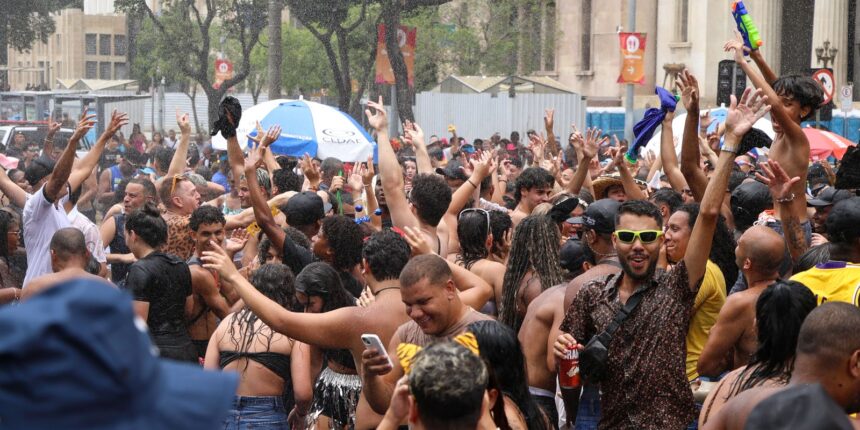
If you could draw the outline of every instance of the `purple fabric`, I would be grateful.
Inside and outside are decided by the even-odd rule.
[[[659,109],[653,108],[647,110],[642,120],[636,123],[633,128],[634,136],[633,144],[628,149],[626,156],[629,161],[633,162],[638,158],[638,154],[641,148],[645,146],[652,137],[656,129],[662,122],[667,112],[675,112],[677,101],[674,95],[662,87],[656,87],[655,91],[659,98],[662,106]]]

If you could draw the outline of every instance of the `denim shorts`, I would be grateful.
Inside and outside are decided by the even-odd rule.
[[[593,385],[587,384],[583,386],[583,391],[581,395],[575,426],[575,430],[597,430],[601,418],[600,403],[600,392],[599,385]]]
[[[259,429],[266,430],[270,429],[277,430],[289,430],[289,426],[287,420],[287,412],[284,407],[282,397],[278,396],[236,396],[227,417],[224,422],[223,430],[242,430]]]

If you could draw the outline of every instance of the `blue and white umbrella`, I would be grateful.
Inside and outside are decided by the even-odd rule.
[[[265,131],[275,124],[282,128],[280,136],[271,146],[273,153],[298,157],[307,153],[322,159],[332,157],[349,162],[365,161],[370,154],[377,158],[377,145],[370,135],[350,116],[330,106],[303,100],[278,99],[265,102],[244,110],[237,131],[237,138],[245,151],[252,145],[249,136],[256,136],[256,124],[258,120]],[[213,149],[226,150],[226,141],[220,133],[212,138]]]

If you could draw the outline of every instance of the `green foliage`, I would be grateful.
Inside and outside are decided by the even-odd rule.
[[[286,26],[282,29],[283,47],[282,84],[286,93],[292,95],[301,94],[306,95],[310,92],[324,88],[330,89],[335,87],[330,65],[328,60],[322,52],[322,45],[308,30],[295,28],[291,26]]]
[[[55,23],[50,14],[65,8],[83,8],[83,0],[42,0],[38,1],[22,0],[4,0],[0,9],[0,52],[0,63],[6,64],[7,47],[24,52],[30,51],[36,41],[46,43],[49,36],[55,32]]]

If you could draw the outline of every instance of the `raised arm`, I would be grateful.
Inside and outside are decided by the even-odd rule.
[[[553,131],[554,121],[554,109],[545,109],[544,123],[545,127],[546,135],[546,141],[547,147],[553,156],[557,156],[560,151],[560,147]]]
[[[404,131],[406,139],[411,143],[415,150],[417,170],[417,173],[433,173],[433,169],[430,157],[425,145],[425,134],[418,124],[407,120],[404,124]]]
[[[5,196],[9,198],[10,203],[20,208],[23,208],[26,202],[26,192],[13,181],[8,176],[5,168],[0,167],[0,190]]]
[[[54,146],[54,137],[56,133],[61,127],[63,123],[57,122],[50,122],[48,128],[43,144],[42,155],[47,157],[51,157],[53,152]],[[83,111],[86,112],[86,105]]]
[[[379,166],[379,173],[393,224],[398,227],[419,225],[417,218],[412,214],[405,195],[402,169],[389,140],[387,131],[388,123],[387,115],[382,104],[381,96],[378,102],[368,102],[369,109],[365,111],[369,123],[376,131],[377,135]]]
[[[256,170],[258,164],[262,163],[263,157],[268,145],[275,140],[280,133],[280,126],[273,126],[262,140],[259,146],[251,151],[247,160],[243,162],[244,172],[243,174],[247,181],[250,197],[255,219],[261,229],[271,241],[273,246],[280,250],[283,246],[286,235],[283,230],[276,222],[266,201],[257,179]]]
[[[80,121],[62,154],[55,165],[53,173],[44,188],[44,194],[46,199],[51,202],[56,202],[58,196],[62,189],[66,184],[72,172],[77,144],[80,140],[95,124],[94,119],[96,115],[87,115]]]
[[[630,200],[645,200],[647,197],[641,188],[636,183],[625,158],[626,149],[622,147],[610,148],[613,152],[613,158],[618,169],[619,175],[622,182],[625,193]]]
[[[128,115],[125,113],[119,113],[114,109],[109,123],[105,130],[99,138],[96,143],[85,156],[75,164],[72,171],[69,176],[68,181],[72,189],[76,189],[81,184],[92,175],[93,171],[97,165],[106,144],[119,129],[128,123]],[[70,139],[68,145],[72,146],[72,155],[74,156],[77,146],[78,140],[74,140]]]
[[[685,69],[676,80],[676,84],[682,92],[682,97],[687,112],[682,139],[681,158],[680,169],[696,201],[702,201],[708,182],[708,178],[700,167],[700,156],[698,135],[699,103],[698,83],[695,77]]]
[[[778,76],[776,74],[767,63],[761,53],[760,49],[756,49],[749,52],[751,58],[755,62],[759,69],[762,75],[766,82],[770,84],[777,80]],[[745,50],[749,48],[744,47]]]
[[[764,175],[756,173],[758,179],[768,185],[775,205],[780,208],[779,213],[784,232],[784,238],[793,263],[796,263],[799,258],[809,247],[806,241],[799,217],[792,210],[793,201],[798,198],[805,199],[805,195],[798,196],[791,191],[795,184],[800,181],[800,176],[790,177],[775,159],[760,165]]]
[[[690,289],[695,290],[703,277],[711,248],[714,232],[727,185],[730,171],[738,148],[743,137],[752,127],[755,122],[763,116],[770,108],[765,105],[767,97],[761,97],[761,90],[752,91],[749,87],[744,93],[739,104],[735,96],[731,95],[731,103],[726,120],[726,142],[721,152],[715,172],[707,187],[701,203],[698,217],[690,237],[690,242],[697,245],[687,249],[684,259],[688,272]]]
[[[598,136],[602,133],[600,129],[587,129],[585,138],[574,126],[574,130],[568,142],[574,146],[577,156],[577,168],[572,179],[569,184],[566,191],[572,194],[579,195],[583,184],[588,180],[590,163],[597,153],[599,148]]]

